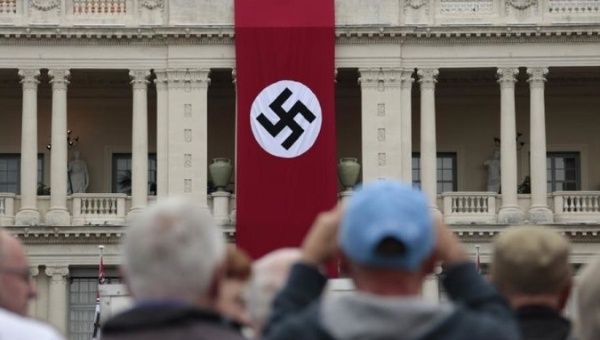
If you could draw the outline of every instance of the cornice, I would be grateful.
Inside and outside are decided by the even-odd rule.
[[[478,25],[427,26],[423,25],[389,26],[337,26],[335,35],[337,43],[354,44],[371,44],[396,42],[408,42],[422,44],[465,41],[474,42],[500,42],[521,43],[535,41],[558,41],[571,42],[600,41],[600,24],[581,24],[567,25],[559,24],[550,26],[528,25],[506,25],[502,26]],[[41,44],[49,42],[53,44],[57,41],[72,43],[101,44],[105,42],[112,44],[128,44],[133,43],[157,45],[166,44],[185,44],[201,42],[207,44],[232,44],[234,40],[234,27],[230,25],[218,26],[148,27],[133,28],[119,27],[112,28],[95,26],[75,27],[0,27],[0,42],[13,44],[34,42]]]

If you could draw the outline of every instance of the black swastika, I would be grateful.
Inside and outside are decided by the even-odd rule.
[[[284,110],[282,106],[289,98],[293,92],[286,87],[269,106],[274,113],[279,117],[279,121],[274,124],[262,113],[255,119],[266,129],[268,133],[275,137],[286,127],[290,128],[292,132],[281,145],[287,150],[300,138],[305,131],[294,119],[299,113],[310,123],[312,123],[316,117],[301,101],[297,101],[290,109],[289,111]]]

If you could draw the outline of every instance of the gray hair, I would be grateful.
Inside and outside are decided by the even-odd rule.
[[[600,333],[600,257],[585,267],[580,278],[576,296],[577,314],[577,324],[576,322],[579,340],[592,340],[597,338]]]
[[[259,259],[253,264],[252,271],[252,275],[245,294],[247,309],[250,317],[252,321],[259,329],[263,327],[270,315],[271,309],[271,304],[276,294],[284,285],[288,277],[291,266],[301,258],[301,250],[294,248],[285,248],[271,252]]]
[[[192,302],[205,295],[214,278],[215,270],[223,263],[225,254],[225,242],[223,236],[206,209],[198,206],[184,199],[171,198],[160,202],[141,213],[133,222],[129,228],[123,246],[123,266],[132,293],[136,299],[178,299]]]

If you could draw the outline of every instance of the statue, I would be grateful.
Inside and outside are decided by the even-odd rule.
[[[86,162],[80,159],[80,152],[76,150],[77,151],[73,151],[73,158],[68,164],[69,193],[86,193],[89,183],[88,171]]]
[[[500,193],[501,175],[500,150],[497,146],[493,151],[492,157],[484,162],[484,164],[488,170],[487,187],[487,191],[491,192]]]

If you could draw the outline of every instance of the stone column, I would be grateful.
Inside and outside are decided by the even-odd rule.
[[[401,99],[401,69],[397,68],[359,68],[362,100],[361,110],[362,114],[362,163],[363,182],[384,178],[393,178],[400,179],[402,172],[402,155],[401,138],[402,134]]]
[[[37,281],[39,274],[39,266],[35,265],[29,267],[31,275],[31,280],[30,284],[33,286],[32,289],[39,294],[39,292],[37,288]],[[37,312],[38,308],[37,307],[37,299],[33,298],[35,299],[30,300],[28,306],[28,312],[27,314],[29,317],[36,318],[38,317]]]
[[[414,70],[410,69],[401,71],[401,111],[402,123],[401,121],[402,131],[401,136],[402,170],[401,177],[404,182],[412,184],[412,92],[412,88],[414,80],[413,77]]]
[[[548,72],[548,68],[539,67],[526,69],[529,75],[530,95],[530,163],[531,185],[531,206],[529,210],[529,218],[530,222],[540,224],[553,222],[553,215],[547,204],[546,142],[545,109],[544,84],[546,79],[545,76]]]
[[[130,214],[136,214],[147,205],[148,187],[148,132],[147,89],[148,81],[147,79],[150,74],[149,70],[131,70],[130,74],[133,93],[133,116],[132,133],[131,192],[131,209]]]
[[[49,323],[56,327],[60,331],[64,334],[67,332],[67,315],[68,311],[67,298],[67,276],[69,273],[68,267],[64,266],[48,266],[45,270],[46,275],[48,275],[50,279],[49,284],[48,319]]]
[[[66,226],[70,225],[70,215],[67,209],[68,167],[67,166],[68,159],[67,126],[67,88],[69,83],[68,79],[70,75],[69,70],[61,69],[49,70],[52,87],[52,106],[51,141],[52,145],[51,154],[51,194],[50,209],[46,215],[46,221],[48,225],[55,225]]]
[[[164,69],[159,71],[155,71],[156,77],[155,81],[157,96],[157,198],[160,199],[165,197],[169,192],[168,186],[169,174],[168,157],[169,137],[168,116],[169,110],[167,73]]]
[[[436,69],[418,69],[418,74],[421,92],[420,100],[421,104],[420,145],[420,161],[421,183],[421,189],[430,199],[432,209],[439,213],[437,206],[437,163],[435,101],[435,85],[439,71]]]
[[[524,215],[517,202],[517,162],[516,129],[515,88],[516,76],[518,73],[518,68],[499,68],[497,72],[501,95],[501,181],[502,203],[498,216],[498,222],[505,224],[516,224],[523,220]]]
[[[205,69],[175,69],[167,71],[169,101],[169,148],[168,152],[169,160],[169,193],[187,196],[207,208],[207,165],[207,92],[210,81],[209,75],[210,69]]]
[[[41,72],[37,69],[20,69],[19,74],[23,88],[22,109],[21,153],[20,178],[21,208],[16,215],[15,220],[15,225],[38,225],[40,221],[40,216],[37,206],[37,118],[37,90],[39,82],[38,78]]]

